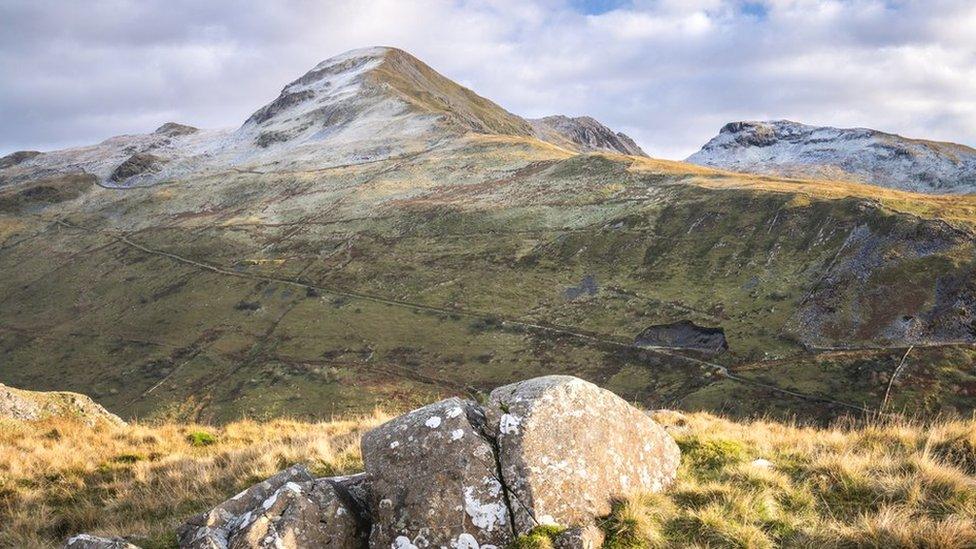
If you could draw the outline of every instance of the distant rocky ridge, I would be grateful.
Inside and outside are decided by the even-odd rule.
[[[844,129],[812,126],[786,120],[737,122],[729,123],[699,151],[689,157],[686,161],[699,165],[742,172],[811,178],[849,180],[909,191],[936,194],[976,194],[976,150],[959,144],[913,139],[865,128]]]
[[[87,424],[107,423],[121,426],[125,422],[104,408],[89,397],[78,393],[66,392],[42,392],[17,389],[0,384],[0,419],[10,419],[26,421],[34,421],[54,417],[64,417],[77,419]]]
[[[538,137],[542,140],[558,144],[568,141],[564,146],[585,151],[611,151],[636,156],[648,156],[630,137],[622,133],[615,132],[591,117],[585,116],[573,118],[561,115],[555,115],[542,118],[529,120],[535,130]]]
[[[43,153],[25,150],[0,158],[0,185],[74,173],[94,174],[105,187],[147,186],[167,179],[231,170],[279,171],[317,169],[419,153],[469,132],[537,138],[576,152],[604,151],[643,156],[643,151],[627,136],[613,131],[591,118],[550,117],[530,122],[444,77],[408,53],[395,48],[377,47],[349,51],[321,62],[303,76],[285,86],[277,98],[254,112],[239,128],[232,130],[203,130],[169,121],[151,134],[114,137],[96,145]]]

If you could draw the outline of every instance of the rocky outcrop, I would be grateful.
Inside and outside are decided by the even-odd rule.
[[[53,417],[73,418],[89,425],[104,423],[112,425],[124,425],[125,421],[108,411],[89,397],[81,394],[69,392],[42,392],[17,389],[0,384],[0,417],[24,421],[35,421]]]
[[[153,133],[173,137],[193,134],[201,131],[197,128],[192,126],[171,122],[167,122],[155,130]]]
[[[569,148],[583,152],[601,151],[618,153],[636,156],[648,156],[629,136],[622,133],[616,132],[591,117],[585,116],[572,118],[562,115],[556,115],[537,119],[528,120],[539,139],[561,145],[569,144]]]
[[[6,156],[0,157],[0,169],[3,169],[11,167],[41,155],[42,153],[38,151],[17,151]]]
[[[369,487],[373,524],[369,545],[375,547],[479,547],[487,544],[501,547],[511,541],[513,532],[492,444],[483,434],[485,416],[474,403],[453,398],[427,406],[395,419],[366,434],[362,441],[362,451]]]
[[[304,466],[295,466],[279,473],[265,481],[251,487],[207,512],[194,516],[178,529],[179,547],[193,549],[244,548],[317,547],[354,548],[366,546],[368,518],[356,495],[361,477],[346,477],[314,479]]]
[[[122,183],[133,177],[144,175],[151,175],[160,171],[167,160],[148,153],[137,153],[132,155],[118,166],[109,177],[110,181],[117,183]]]
[[[674,480],[681,453],[669,435],[649,417],[609,391],[571,376],[546,376],[498,388],[492,391],[486,408],[489,430],[497,437],[498,455],[503,482],[511,494],[512,511],[517,532],[527,533],[540,524],[556,524],[564,526],[585,525],[610,512],[611,501],[634,492],[658,492]]]
[[[907,138],[866,128],[840,128],[812,126],[786,120],[733,122],[725,125],[718,135],[686,160],[691,163],[736,171],[808,178],[849,180],[923,193],[976,193],[976,150],[959,144]]]
[[[179,547],[193,549],[298,548],[309,547],[421,549],[432,548],[475,549],[504,547],[540,525],[558,525],[566,528],[552,540],[555,548],[590,549],[602,544],[602,533],[595,525],[596,519],[609,513],[612,500],[634,493],[659,491],[673,482],[680,457],[679,449],[667,433],[649,417],[610,392],[572,376],[548,376],[497,388],[484,406],[455,397],[428,405],[392,420],[363,435],[361,443],[365,474],[315,480],[303,465],[290,468],[187,521],[178,531]]]
[[[62,549],[138,549],[140,548],[121,538],[108,538],[95,536],[87,534],[78,534],[65,541]]]
[[[635,339],[635,345],[649,347],[660,347],[692,350],[712,354],[717,354],[728,350],[728,345],[723,328],[702,327],[690,321],[685,320],[673,323],[649,326],[642,331]]]

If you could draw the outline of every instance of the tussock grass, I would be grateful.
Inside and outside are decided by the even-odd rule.
[[[0,547],[56,547],[65,537],[81,532],[134,536],[136,542],[146,547],[175,547],[174,530],[182,520],[293,464],[304,463],[320,476],[343,474],[362,469],[358,443],[361,432],[387,419],[381,412],[368,416],[340,421],[312,423],[283,420],[265,422],[241,421],[219,427],[175,424],[113,426],[102,423],[92,426],[66,418],[52,418],[34,423],[0,420]]]
[[[976,547],[976,478],[973,473],[976,421],[945,421],[926,424],[898,421],[865,424],[839,423],[824,429],[764,420],[736,422],[705,414],[658,414],[682,448],[683,458],[677,482],[662,494],[639,494],[616,503],[602,524],[610,548],[707,547]],[[88,426],[71,420],[54,418],[34,423],[0,421],[0,547],[49,547],[58,545],[66,536],[84,531],[108,535],[128,535],[145,547],[172,547],[174,528],[187,517],[294,463],[306,463],[320,476],[360,471],[359,435],[388,417],[381,413],[321,424],[282,420],[264,422],[242,421],[220,427],[176,424],[113,426]],[[518,547],[550,547],[556,531],[540,530],[518,540]]]
[[[707,547],[763,548],[768,547],[976,547],[976,477],[972,476],[976,421],[943,421],[922,425],[902,420],[864,424],[840,423],[828,428],[805,427],[769,421],[733,422],[706,414],[678,415],[662,414],[657,419],[668,427],[684,452],[677,482],[666,493],[634,496],[618,503],[603,525],[610,548]]]

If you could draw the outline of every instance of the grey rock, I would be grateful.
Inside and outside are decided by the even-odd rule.
[[[351,491],[361,489],[361,476],[314,479],[303,465],[289,468],[225,501],[211,510],[193,517],[178,529],[178,538],[181,548],[200,549],[218,549],[327,547],[348,548],[365,547],[368,531],[368,514]]]
[[[95,536],[87,534],[79,534],[68,539],[63,546],[63,549],[139,549],[139,547],[132,544],[121,538],[107,538]]]
[[[400,549],[436,547],[476,548],[491,545],[502,547],[512,540],[512,529],[503,489],[498,477],[493,445],[483,435],[483,417],[480,408],[472,402],[452,398],[419,409],[392,420],[369,432],[362,438],[362,452],[368,481],[373,524],[370,539],[370,547],[393,547]]]
[[[121,183],[133,177],[144,175],[150,175],[159,172],[167,160],[154,155],[146,153],[135,153],[119,165],[112,173],[109,178],[112,182]]]
[[[288,482],[272,494],[229,538],[228,548],[233,549],[267,548],[271,549],[324,547],[340,549],[353,549],[366,547],[369,530],[367,517],[358,506],[353,503],[338,484],[331,479],[318,479],[314,481],[299,483]]]
[[[540,524],[580,525],[609,513],[612,500],[636,492],[658,492],[674,481],[681,453],[670,436],[652,419],[609,391],[572,376],[545,376],[501,387],[492,391],[486,409],[489,431],[497,436],[498,456],[504,485],[508,488],[517,532],[523,534]]]
[[[728,344],[722,327],[704,327],[687,320],[679,321],[679,322],[649,326],[642,331],[635,339],[636,346],[675,348],[693,350],[711,354],[719,354],[728,350]]]

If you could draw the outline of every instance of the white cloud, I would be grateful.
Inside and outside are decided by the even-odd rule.
[[[587,15],[572,8],[568,0],[284,0],[272,3],[255,0],[104,0],[58,4],[28,0],[4,0],[0,8],[0,151],[92,143],[116,134],[149,131],[168,119],[208,127],[234,126],[320,60],[348,49],[370,45],[393,45],[407,49],[442,72],[517,113],[534,117],[552,113],[589,114],[634,136],[651,154],[678,159],[691,153],[729,120],[783,117],[820,124],[868,126],[909,135],[976,144],[976,4],[968,0],[634,0],[606,13]]]

